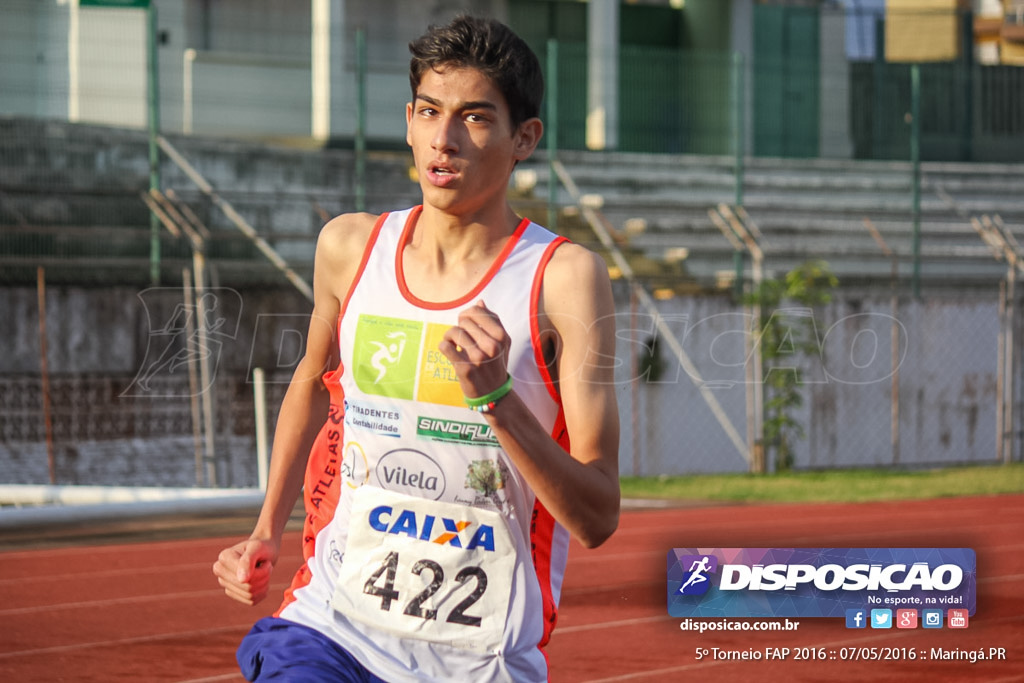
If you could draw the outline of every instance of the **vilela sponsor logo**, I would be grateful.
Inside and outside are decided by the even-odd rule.
[[[413,449],[395,449],[381,456],[377,463],[375,470],[378,485],[384,489],[424,498],[439,500],[446,490],[446,482],[444,472],[440,466],[426,454]]]
[[[345,399],[345,425],[350,428],[367,430],[374,434],[392,437],[400,437],[401,412],[389,406]]]
[[[457,443],[465,445],[486,446],[497,446],[498,442],[490,426],[485,423],[475,423],[420,416],[417,421],[417,436],[428,440]]]

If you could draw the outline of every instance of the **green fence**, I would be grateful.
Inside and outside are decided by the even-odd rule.
[[[848,130],[847,146],[853,158],[871,160],[906,160],[910,158],[911,65],[882,62],[849,62],[841,73],[824,71],[817,63],[772,57],[753,62],[737,53],[623,46],[619,53],[617,152],[705,154],[732,154],[737,143],[737,120],[749,131],[744,150],[750,156],[804,158],[826,156],[820,146],[822,130],[822,99],[830,88],[848,94],[845,122],[838,128]],[[1015,66],[987,66],[952,62],[921,64],[921,160],[931,161],[1019,162],[1024,156],[1024,68]],[[586,150],[587,84],[587,46],[581,43],[559,43],[558,123],[560,149]]]

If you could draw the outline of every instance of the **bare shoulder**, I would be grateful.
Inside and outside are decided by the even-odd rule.
[[[318,256],[322,250],[325,256],[344,260],[354,255],[357,260],[361,256],[378,217],[372,214],[364,213],[350,213],[337,216],[326,223],[321,230],[318,240]]]
[[[608,313],[607,307],[612,305],[610,281],[606,264],[599,255],[580,245],[567,242],[556,249],[545,270],[543,285],[543,303],[545,312],[550,315],[565,313],[602,315]]]
[[[378,216],[365,213],[351,213],[340,215],[327,222],[321,230],[317,243],[314,279],[331,291],[334,297],[342,299],[350,286],[369,240]]]

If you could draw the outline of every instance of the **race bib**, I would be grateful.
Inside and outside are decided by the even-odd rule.
[[[344,558],[331,604],[333,608],[350,619],[397,635],[482,652],[500,650],[508,612],[515,562],[515,545],[503,519],[497,512],[413,497],[364,485],[354,492]]]

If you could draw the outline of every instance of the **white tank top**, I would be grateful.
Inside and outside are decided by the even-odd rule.
[[[515,390],[550,435],[568,448],[560,402],[544,363],[538,339],[537,308],[544,266],[563,239],[524,218],[481,282],[457,301],[436,303],[419,300],[406,288],[401,256],[422,207],[383,215],[375,227],[340,318],[341,383],[344,399],[342,476],[334,515],[316,535],[313,553],[292,592],[279,615],[323,631],[384,680],[546,681],[546,660],[542,650],[554,626],[570,535],[543,507],[497,441],[483,416],[466,408],[454,369],[437,345],[463,309],[482,299],[498,316],[512,340],[508,364]]]

